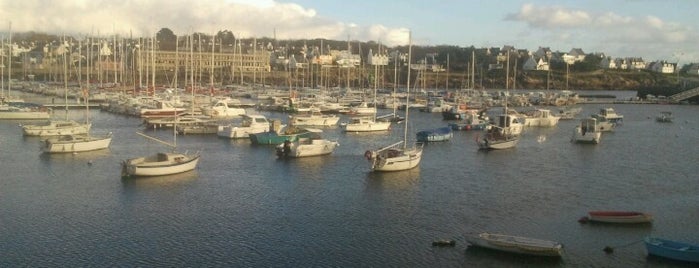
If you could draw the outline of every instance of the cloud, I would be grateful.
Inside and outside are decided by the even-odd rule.
[[[610,12],[595,13],[561,7],[538,6],[531,4],[523,4],[518,12],[506,15],[505,20],[520,22],[524,23],[532,29],[549,36],[570,47],[587,47],[586,52],[604,52],[610,54],[630,56],[643,56],[634,53],[651,53],[650,57],[657,59],[664,58],[668,59],[680,49],[694,47],[699,41],[699,35],[690,27],[666,21],[654,16],[644,16],[636,17],[624,16]]]
[[[316,10],[296,4],[269,0],[155,0],[151,1],[131,0],[84,0],[62,1],[28,0],[0,0],[0,17],[12,22],[12,28],[14,32],[29,31],[74,35],[75,36],[92,35],[151,36],[162,28],[168,28],[178,35],[186,35],[193,32],[212,33],[228,29],[236,35],[244,38],[255,37],[274,37],[275,33],[277,39],[289,39],[322,38],[338,40],[345,40],[349,35],[353,40],[370,41],[382,40],[387,45],[407,44],[407,31],[401,28],[390,28],[380,25],[356,25],[321,16]]]

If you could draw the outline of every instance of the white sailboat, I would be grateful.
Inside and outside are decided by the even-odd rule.
[[[518,144],[523,127],[523,119],[519,118],[519,117],[508,112],[507,105],[507,98],[505,98],[503,113],[497,116],[495,125],[490,125],[486,127],[486,134],[483,138],[478,137],[476,141],[480,150],[497,150],[513,148]],[[508,71],[509,69],[509,51],[508,53],[507,59],[508,65]],[[506,85],[506,88],[509,89],[509,81]]]
[[[69,135],[86,134],[89,132],[91,125],[89,122],[85,123],[80,123],[73,120],[68,120],[68,99],[67,62],[66,53],[70,53],[70,51],[63,48],[64,85],[64,90],[66,110],[65,119],[63,120],[52,120],[47,124],[31,124],[22,126],[23,134],[26,136],[41,136],[43,137],[48,136]],[[63,46],[68,47],[68,43],[64,43]]]
[[[391,120],[378,120],[376,111],[377,103],[377,87],[378,79],[374,79],[374,103],[372,112],[367,116],[358,116],[351,118],[349,123],[342,124],[342,126],[346,132],[365,132],[382,131],[386,131],[390,129],[391,125]],[[378,65],[374,64],[375,73],[373,77],[378,77]],[[368,57],[373,57],[371,50],[370,49]],[[382,116],[384,119],[392,114],[387,116]]]
[[[7,95],[5,96],[4,88],[0,88],[0,93],[4,94],[0,98],[0,120],[45,120],[50,118],[49,110],[44,107],[35,107],[24,105],[14,105],[11,93],[12,83],[11,75],[12,73],[12,64],[8,64],[8,71],[7,78],[8,76]],[[11,21],[9,24],[9,50],[8,54],[10,59],[12,54],[12,36]],[[2,60],[0,70],[4,71],[4,57],[0,57]],[[0,48],[4,49],[5,46],[3,38]],[[4,77],[4,73],[0,72],[0,77]]]
[[[86,134],[66,134],[55,137],[51,137],[42,142],[42,151],[46,153],[73,153],[91,151],[106,149],[109,147],[112,139],[112,133],[110,132],[105,135],[91,135],[89,128]],[[87,77],[87,83],[86,88],[82,91],[85,102],[86,121],[84,125],[88,126],[92,125],[89,120],[89,89],[90,87],[89,82],[90,78],[88,72]]]
[[[376,150],[367,150],[364,155],[369,161],[372,171],[395,171],[408,170],[417,167],[420,163],[423,150],[423,143],[417,144],[410,148],[407,147],[407,138],[409,115],[409,110],[406,105],[405,113],[405,124],[403,140]],[[408,69],[408,76],[406,86],[407,91],[406,98],[406,104],[409,104],[410,82],[410,67],[412,45],[411,43],[411,39],[409,36]]]
[[[127,159],[122,162],[122,177],[160,176],[176,174],[190,171],[196,168],[200,157],[200,153],[180,153],[176,152],[177,144],[177,135],[176,126],[173,127],[173,143],[171,144],[149,136],[142,133],[136,133],[144,137],[169,146],[173,148],[173,152],[160,152],[152,155]]]

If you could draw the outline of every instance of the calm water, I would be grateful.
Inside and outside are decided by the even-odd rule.
[[[363,151],[397,141],[404,125],[395,126],[391,133],[373,134],[344,133],[338,128],[325,129],[325,137],[339,140],[341,145],[331,156],[277,161],[271,146],[252,146],[247,140],[232,141],[210,136],[178,136],[180,150],[202,150],[203,156],[196,171],[175,176],[121,180],[119,161],[167,149],[134,134],[141,129],[139,119],[94,111],[94,132],[114,132],[114,140],[109,151],[70,155],[47,155],[39,153],[39,138],[23,138],[17,122],[0,122],[0,209],[0,267],[37,266],[169,266],[284,267],[503,267],[520,265],[574,267],[671,267],[688,265],[647,257],[640,238],[651,235],[699,243],[699,188],[697,184],[699,153],[699,106],[612,105],[626,120],[614,133],[604,133],[600,145],[579,145],[568,142],[577,121],[561,121],[556,128],[527,128],[518,148],[506,151],[478,152],[474,139],[478,132],[457,132],[450,142],[426,145],[420,167],[411,171],[382,174],[369,172]],[[463,234],[486,231],[556,240],[565,244],[565,256],[558,261],[523,257],[467,247]],[[656,215],[655,223],[635,227],[577,223],[588,210],[642,210]],[[411,112],[410,131],[447,125],[438,114]],[[673,110],[677,121],[669,124],[656,123],[653,117],[661,110]],[[453,239],[457,242],[454,248],[431,247],[434,239]],[[585,105],[582,114],[592,114],[605,105]],[[162,130],[148,133],[169,140],[172,132]],[[83,111],[69,111],[70,118],[83,121]],[[613,254],[604,254],[604,246],[617,247]],[[266,114],[272,117],[287,118],[285,114]]]

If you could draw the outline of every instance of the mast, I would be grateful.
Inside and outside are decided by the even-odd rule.
[[[404,127],[403,149],[407,148],[408,123],[407,125],[409,115],[409,111],[410,83],[411,61],[412,45],[411,32],[409,31],[409,40],[408,61],[408,72],[406,84],[406,94],[405,121],[406,123]]]
[[[65,116],[65,120],[69,119],[68,118],[68,95],[67,66],[66,53],[66,49],[62,50],[63,58],[63,65],[64,77],[65,107],[65,112],[66,110]],[[67,48],[68,46],[65,39],[65,34],[63,37],[63,44],[64,48]]]
[[[11,77],[12,71],[12,47],[13,49],[12,40],[12,28],[11,26],[12,24],[10,20],[9,25],[9,38],[8,36],[9,49],[8,56],[10,60],[9,59],[8,68],[8,81],[7,98],[8,102],[11,98],[11,85],[12,81]]]

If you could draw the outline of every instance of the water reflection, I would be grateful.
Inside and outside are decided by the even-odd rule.
[[[125,188],[131,189],[142,188],[144,189],[154,187],[166,187],[183,186],[189,184],[198,178],[198,172],[195,168],[195,170],[177,174],[161,176],[143,177],[126,177],[122,178],[122,183]]]
[[[387,189],[410,189],[416,187],[419,182],[420,178],[420,167],[416,167],[416,168],[408,170],[403,171],[389,172],[368,172],[367,175],[366,182],[367,188],[374,189],[382,188]]]

